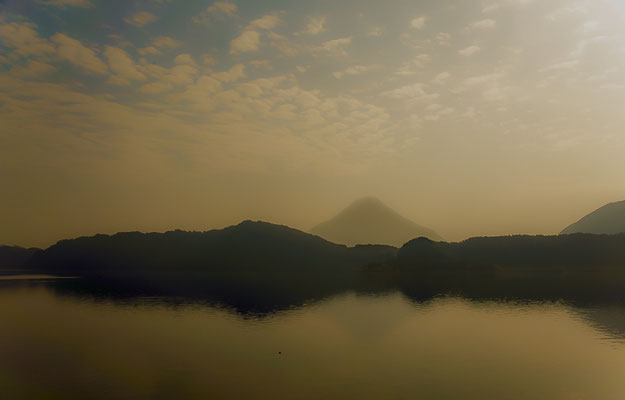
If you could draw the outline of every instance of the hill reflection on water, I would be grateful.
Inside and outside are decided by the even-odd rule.
[[[63,280],[1,281],[0,286],[0,386],[10,399],[51,399],[74,398],[105,399],[142,398],[228,399],[249,398],[345,399],[446,398],[483,399],[487,398],[552,399],[587,398],[620,399],[625,390],[621,372],[625,369],[624,308],[622,304],[584,299],[577,303],[533,296],[502,298],[486,294],[429,293],[405,290],[392,285],[349,287],[334,286],[315,291],[302,280],[279,292],[264,292],[268,284],[237,284],[236,288],[196,280],[187,286],[147,282],[142,286],[110,281]]]
[[[565,305],[597,327],[613,335],[625,338],[625,279],[609,275],[533,276],[502,277],[480,276],[471,279],[464,276],[381,276],[365,273],[357,276],[341,274],[312,276],[307,274],[275,275],[245,275],[195,276],[191,279],[175,276],[145,277],[119,276],[61,279],[49,276],[25,275],[25,279],[0,279],[0,289],[31,287],[43,287],[57,297],[97,303],[108,303],[123,307],[146,306],[152,305],[164,307],[203,306],[226,310],[247,319],[261,319],[295,310],[350,293],[364,297],[381,297],[398,294],[413,304],[426,304],[446,298],[460,298],[473,303],[498,303],[514,305],[549,304]]]

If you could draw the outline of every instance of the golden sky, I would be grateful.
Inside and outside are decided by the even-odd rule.
[[[157,231],[172,229],[206,230],[233,224],[250,217],[307,230],[361,196],[374,195],[405,216],[453,241],[476,235],[555,233],[604,203],[625,199],[625,3],[619,0],[380,1],[360,0],[297,2],[290,1],[110,0],[0,0],[0,243],[45,246],[67,237],[132,230]]]

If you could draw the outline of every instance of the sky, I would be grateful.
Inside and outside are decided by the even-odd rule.
[[[483,0],[343,0],[339,1],[71,0],[0,0],[0,244],[44,247],[64,238],[122,231],[208,230],[234,224],[246,219],[264,220],[306,230],[329,218],[360,196],[375,196],[406,217],[431,228],[450,241],[474,236],[516,234],[554,234],[605,203],[625,199],[625,2],[618,0]]]

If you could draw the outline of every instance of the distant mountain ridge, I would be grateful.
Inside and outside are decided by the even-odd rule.
[[[399,247],[410,240],[419,237],[426,237],[435,241],[443,240],[438,234],[431,229],[421,226],[403,217],[374,197],[365,197],[353,203],[333,218],[312,228],[310,232],[333,242],[349,245],[364,244],[381,244]]]
[[[613,234],[625,232],[625,201],[621,201],[608,204],[600,208],[585,216],[578,221],[572,224],[563,230],[560,234],[582,233],[605,234]]]

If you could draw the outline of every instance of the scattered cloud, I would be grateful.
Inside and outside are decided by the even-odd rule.
[[[402,63],[396,71],[396,75],[401,76],[413,75],[425,67],[425,65],[431,61],[431,56],[428,54],[422,53],[417,55],[411,60]]]
[[[0,41],[9,47],[14,49],[14,54],[21,57],[30,56],[40,56],[55,52],[55,47],[47,40],[39,36],[38,32],[36,31],[37,25],[30,23],[22,23],[13,22],[5,24],[0,24]]]
[[[448,72],[441,72],[435,76],[432,82],[436,84],[442,84],[446,82],[451,76],[452,75]]]
[[[230,43],[230,54],[233,54],[249,52],[254,52],[259,50],[261,42],[259,32],[252,30],[245,30],[241,35],[234,39]]]
[[[430,17],[422,15],[416,17],[411,20],[411,26],[412,28],[420,30],[425,28],[426,23],[429,18]]]
[[[491,19],[481,19],[483,20],[476,21],[472,23],[468,26],[468,29],[475,30],[490,30],[496,28],[497,24],[495,20]]]
[[[159,55],[162,53],[156,47],[152,46],[148,46],[148,47],[138,49],[137,51],[141,56],[154,55]]]
[[[253,60],[248,63],[257,69],[270,70],[273,68],[270,60]]]
[[[257,30],[265,30],[270,31],[282,22],[280,17],[280,13],[271,13],[263,16],[250,22],[244,29],[242,33],[236,38],[230,41],[230,54],[234,54],[251,52],[255,52],[259,50],[261,45],[261,34]]]
[[[168,48],[174,48],[182,46],[182,42],[167,36],[160,36],[156,38],[155,38],[153,42],[153,46],[163,49]]]
[[[149,12],[142,11],[134,14],[130,17],[125,18],[124,21],[129,24],[133,25],[137,27],[143,27],[147,25],[155,22],[159,20],[159,17]]]
[[[24,66],[14,67],[11,71],[11,75],[19,78],[28,79],[41,79],[54,72],[57,70],[54,66],[47,63],[31,60]]]
[[[245,66],[242,64],[237,64],[227,71],[219,72],[213,74],[214,79],[223,82],[235,82],[241,79],[246,77],[245,70]]]
[[[495,11],[499,10],[500,6],[500,4],[498,3],[491,3],[483,5],[481,12],[486,14],[495,12]]]
[[[450,45],[451,39],[452,38],[451,34],[444,32],[439,32],[435,37],[436,40],[438,44],[442,46],[446,46]]]
[[[186,53],[185,53],[177,55],[174,59],[174,63],[177,65],[190,65],[196,67],[197,67],[197,65],[195,61],[191,55]]]
[[[341,71],[334,72],[332,75],[337,79],[341,79],[346,76],[357,75],[370,71],[375,70],[382,68],[382,65],[354,65],[356,66],[351,66]]]
[[[238,6],[236,4],[229,2],[221,2],[219,1],[214,3],[205,10],[196,16],[192,17],[192,21],[196,23],[201,23],[205,24],[209,22],[211,18],[215,17],[219,18],[230,17],[237,17]]]
[[[111,46],[107,46],[105,49],[104,54],[107,59],[110,70],[115,74],[109,77],[109,82],[116,85],[125,86],[130,85],[131,81],[143,81],[147,79],[144,74],[138,71],[136,64],[124,50]]]
[[[335,55],[340,55],[344,56],[348,54],[344,48],[352,43],[352,37],[343,37],[345,38],[340,38],[327,41],[323,43],[319,46],[319,50],[323,52]]]
[[[61,33],[57,33],[50,38],[58,47],[56,55],[58,59],[65,61],[83,70],[88,73],[93,74],[106,75],[108,71],[106,64],[99,58],[94,50],[85,46],[79,41]]]
[[[259,29],[270,30],[274,28],[282,22],[279,13],[272,13],[263,16],[250,22],[247,27],[246,30],[255,29]]]
[[[90,0],[38,0],[37,2],[41,4],[48,5],[61,8],[64,8],[68,6],[73,6],[85,8],[93,6]]]
[[[459,54],[463,56],[468,57],[473,55],[479,52],[482,49],[478,46],[476,45],[472,45],[467,47],[466,47],[458,51]]]
[[[390,98],[399,100],[416,101],[431,101],[439,97],[439,94],[435,93],[428,93],[425,89],[425,85],[420,83],[409,85],[386,91],[381,94]]]
[[[326,31],[325,25],[327,17],[323,16],[316,17],[310,17],[308,23],[304,32],[310,35],[316,35]]]
[[[367,35],[371,37],[378,37],[382,36],[384,32],[382,28],[380,27],[374,27],[373,29],[369,31]]]

